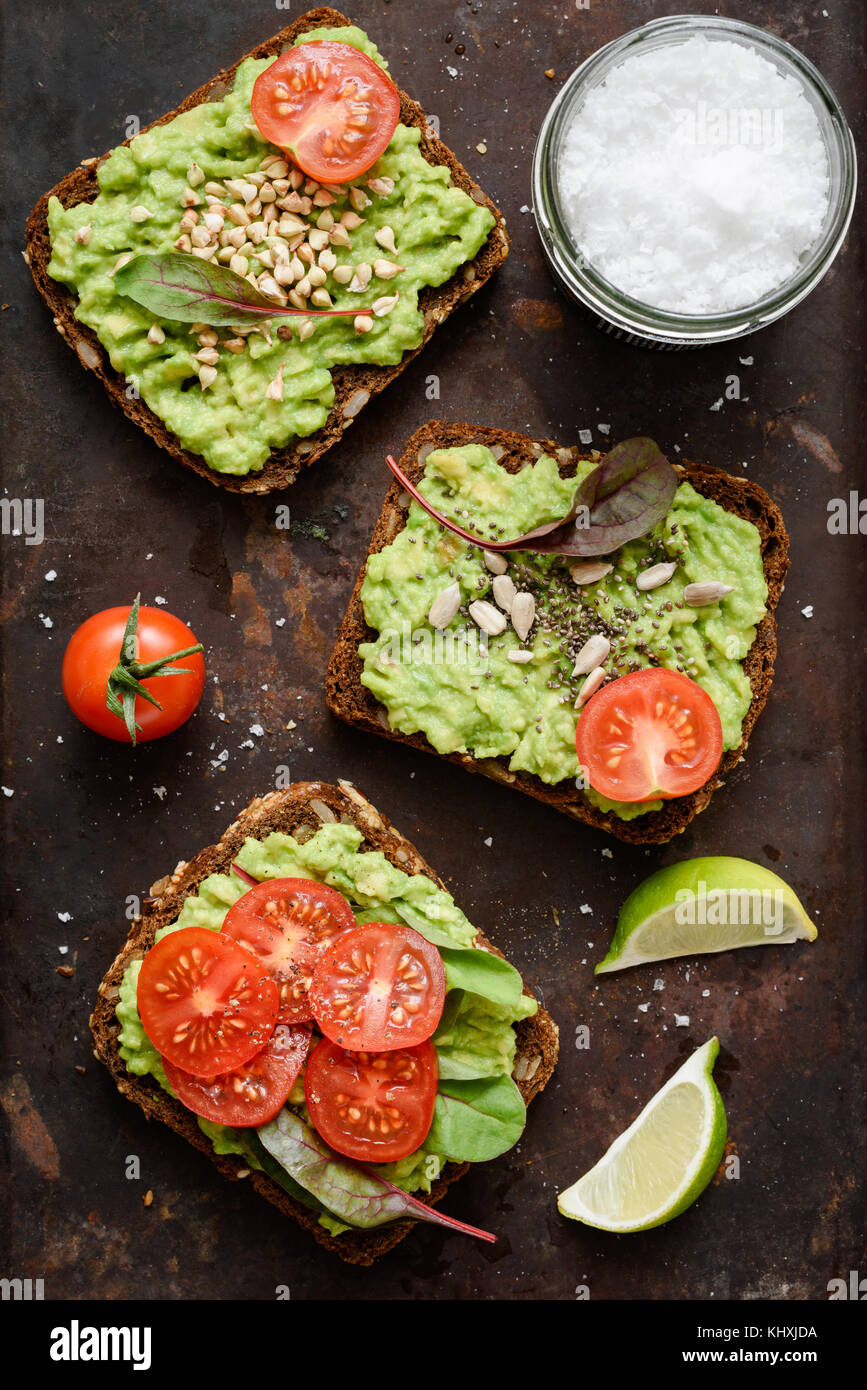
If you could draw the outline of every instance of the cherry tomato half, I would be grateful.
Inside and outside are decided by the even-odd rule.
[[[214,1077],[236,1069],[262,1050],[276,1026],[279,1003],[278,987],[251,953],[221,934],[199,927],[189,927],[170,933],[153,946],[142,962],[137,989],[138,1009],[145,1032],[158,1051],[174,1065],[196,1076]]]
[[[163,1056],[162,1061],[169,1083],[182,1103],[196,1114],[216,1123],[237,1127],[258,1126],[273,1118],[283,1107],[302,1069],[310,1047],[311,1031],[308,1027],[278,1024],[265,1047],[239,1068],[215,1077],[198,1077],[180,1069]]]
[[[326,949],[317,961],[310,990],[310,1001],[314,1017],[324,1035],[345,1048],[378,1051],[411,1047],[430,1037],[438,1025],[445,1001],[446,985],[443,961],[437,949],[415,930],[394,924],[370,923],[345,932]]]
[[[634,802],[687,795],[703,785],[718,765],[722,752],[722,729],[719,714],[710,696],[694,681],[679,672],[651,667],[616,678],[591,697],[578,718],[576,741],[578,760],[592,788],[612,800]]]
[[[299,1022],[312,1018],[308,991],[316,960],[324,948],[340,933],[355,926],[355,917],[347,900],[334,889],[311,880],[297,879],[276,879],[262,882],[241,897],[227,913],[221,932],[254,953],[275,981],[280,993],[280,1022]]]
[[[107,681],[120,660],[125,629],[132,605],[106,609],[91,616],[74,632],[67,645],[62,664],[62,690],[72,711],[85,726],[115,741],[132,742],[124,721],[106,707]],[[200,702],[205,680],[205,664],[200,651],[177,661],[189,674],[155,675],[140,682],[161,704],[161,710],[138,695],[135,700],[135,719],[140,727],[137,741],[153,740],[174,731],[188,719]],[[187,625],[163,609],[144,606],[139,609],[135,657],[141,663],[153,662],[195,645],[198,641]]]
[[[427,1041],[413,1048],[402,1048],[383,1053],[349,1052],[324,1038],[310,1055],[305,1074],[305,1096],[312,1123],[324,1140],[336,1151],[348,1157],[367,1162],[393,1162],[416,1151],[424,1141],[432,1123],[439,1071],[435,1049]]]
[[[400,99],[396,88],[382,68],[353,46],[339,42],[319,41],[291,47],[258,77],[253,88],[251,104],[253,118],[262,136],[289,154],[294,162],[311,178],[333,184],[353,179],[371,167],[388,146],[400,118]]]

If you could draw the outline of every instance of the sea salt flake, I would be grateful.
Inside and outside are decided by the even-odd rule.
[[[573,243],[590,264],[615,286],[647,304],[676,313],[705,315],[744,308],[791,279],[821,232],[829,204],[830,175],[826,148],[817,117],[800,78],[782,73],[752,45],[697,36],[629,54],[592,89],[572,116],[559,153],[559,198]]]

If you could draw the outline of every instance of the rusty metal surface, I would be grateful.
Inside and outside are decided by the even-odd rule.
[[[298,1298],[570,1299],[585,1284],[592,1298],[825,1298],[828,1280],[862,1266],[863,1048],[855,1014],[863,922],[863,732],[857,693],[863,629],[863,538],[828,535],[827,502],[864,485],[860,361],[863,344],[863,237],[856,217],[846,250],[825,282],[792,316],[739,345],[679,355],[645,352],[611,342],[552,287],[526,207],[533,136],[561,79],[599,44],[681,3],[497,0],[357,0],[351,11],[386,51],[399,78],[441,122],[444,137],[504,208],[514,240],[511,261],[328,455],[283,498],[235,498],[184,472],[114,410],[55,333],[17,252],[26,210],[70,165],[119,141],[129,113],[146,122],[282,23],[274,5],[50,0],[7,28],[4,53],[8,270],[3,296],[7,495],[46,500],[46,542],[37,547],[3,536],[2,634],[7,842],[2,989],[2,1098],[9,1122],[5,1275],[44,1277],[46,1298],[272,1298],[278,1284]],[[463,907],[520,968],[561,1024],[562,1059],[517,1151],[470,1174],[449,1194],[449,1210],[504,1237],[492,1252],[432,1228],[420,1229],[370,1272],[343,1267],[241,1185],[227,1185],[201,1157],[122,1100],[90,1054],[86,1021],[98,982],[125,933],[124,901],[206,842],[288,762],[294,779],[351,777],[443,873]],[[678,843],[647,851],[618,844],[459,769],[355,733],[330,719],[322,697],[325,660],[388,481],[382,458],[432,413],[576,441],[579,428],[654,435],[668,452],[744,470],[781,503],[792,537],[792,568],[779,615],[781,645],[775,686],[745,762]],[[689,1051],[716,1031],[723,1045],[717,1069],[742,1176],[715,1184],[685,1217],[644,1237],[614,1239],[558,1218],[553,1194],[591,1164]],[[746,855],[784,874],[816,915],[818,943],[666,964],[593,982],[621,901],[651,868],[702,852]],[[206,644],[209,682],[199,713],[179,735],[135,751],[99,740],[75,723],[57,690],[65,639],[90,611],[129,600],[138,588],[184,617]],[[725,12],[765,25],[800,47],[823,70],[855,123],[863,50],[862,5],[735,0]],[[275,530],[275,502],[291,505],[293,532]],[[731,373],[742,394],[713,410]],[[127,1155],[140,1156],[141,1180],[125,1178]],[[589,1051],[574,1046],[580,1024],[590,1025]],[[430,375],[440,378],[440,401],[425,398]]]

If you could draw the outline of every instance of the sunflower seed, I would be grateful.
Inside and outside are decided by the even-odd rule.
[[[572,674],[574,676],[589,674],[593,669],[599,667],[607,658],[611,649],[610,641],[603,634],[593,634],[577,654]]]
[[[460,606],[460,585],[456,582],[443,590],[434,601],[428,615],[428,620],[432,626],[438,629],[446,628],[457,614]]]
[[[508,566],[506,559],[500,553],[483,549],[483,558],[488,571],[496,575],[501,575],[506,573]]]
[[[492,586],[494,598],[499,607],[507,613],[511,612],[513,602],[516,596],[517,590],[511,578],[506,574],[495,575]]]
[[[599,689],[606,679],[606,673],[603,667],[597,665],[589,674],[583,684],[575,702],[575,708],[579,709]]]
[[[683,594],[684,601],[691,607],[699,607],[713,604],[726,595],[733,591],[733,587],[717,581],[705,581],[690,584],[685,587]]]
[[[636,582],[637,589],[641,591],[651,590],[666,584],[672,577],[677,567],[676,562],[667,562],[653,565],[638,575]]]
[[[507,659],[514,664],[528,664],[532,659],[533,653],[523,649],[512,649],[507,654]]]
[[[500,635],[505,629],[507,620],[505,616],[492,604],[484,600],[477,600],[469,605],[468,611],[470,616],[480,629],[491,636]]]
[[[570,566],[570,574],[573,581],[576,585],[585,585],[595,582],[604,577],[612,571],[614,565],[604,561],[588,560],[577,562]]]
[[[510,615],[513,628],[521,640],[525,640],[529,633],[535,619],[535,600],[532,594],[526,592],[516,593],[511,606]]]

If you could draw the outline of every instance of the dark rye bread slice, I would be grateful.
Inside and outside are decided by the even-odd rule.
[[[363,664],[358,652],[359,644],[377,636],[365,620],[360,594],[366,566],[359,573],[329,666],[326,684],[327,702],[335,715],[354,726],[435,754],[528,794],[575,819],[633,843],[663,843],[684,830],[696,814],[705,809],[714,791],[723,784],[723,777],[743,758],[752,729],[767,699],[772,682],[776,652],[776,624],[774,615],[787,570],[788,538],[780,510],[761,487],[750,480],[732,476],[716,467],[686,463],[675,466],[680,477],[689,481],[697,491],[754,524],[761,535],[763,564],[768,588],[767,612],[744,664],[752,689],[752,702],[744,720],[741,745],[725,754],[711,780],[691,795],[667,801],[662,809],[628,821],[595,808],[571,783],[548,785],[533,774],[510,772],[507,757],[479,760],[468,754],[439,755],[422,733],[406,735],[389,728],[386,710],[360,681]],[[479,441],[497,453],[499,465],[513,474],[544,452],[557,457],[562,476],[569,476],[578,458],[596,457],[546,441],[535,441],[512,432],[457,423],[431,422],[417,431],[407,443],[400,465],[413,482],[423,475],[423,461],[432,448],[461,446]],[[373,555],[387,546],[404,526],[409,498],[394,481],[386,496],[368,553]]]
[[[97,374],[113,403],[178,461],[220,487],[236,492],[266,493],[292,484],[304,465],[313,462],[337,442],[369,399],[387,387],[423,348],[437,326],[462,302],[482,287],[507,256],[509,244],[503,216],[446,145],[430,129],[423,109],[400,88],[401,122],[421,129],[420,151],[429,163],[448,167],[454,185],[464,190],[476,203],[489,207],[497,222],[474,259],[466,263],[441,287],[423,289],[418,300],[425,322],[423,340],[417,349],[406,352],[397,366],[341,366],[331,370],[336,399],[325,425],[314,434],[272,452],[261,471],[238,478],[213,471],[201,456],[191,453],[142,399],[127,399],[127,378],[114,371],[95,333],[75,318],[76,298],[68,287],[50,278],[47,269],[51,254],[47,215],[49,197],[56,196],[66,208],[95,198],[98,191],[96,171],[105,156],[86,160],[37,201],[26,224],[25,256],[39,292],[51,312],[58,332],[75,350],[83,366]],[[353,22],[334,8],[320,7],[309,11],[188,96],[173,110],[143,129],[150,129],[203,102],[222,97],[231,84],[237,67],[246,57],[262,58],[279,54],[300,34],[322,26],[344,26]]]
[[[411,844],[351,783],[341,781],[338,787],[316,782],[299,784],[255,798],[224,833],[219,843],[200,850],[189,862],[180,862],[172,873],[154,884],[141,917],[134,922],[125,944],[102,980],[90,1024],[95,1044],[95,1056],[108,1067],[121,1093],[140,1106],[148,1119],[159,1119],[212,1159],[224,1176],[237,1182],[240,1173],[263,1196],[313,1234],[317,1241],[349,1263],[367,1265],[400,1242],[417,1223],[405,1219],[374,1230],[331,1236],[319,1224],[315,1213],[296,1201],[266,1175],[248,1168],[239,1156],[217,1156],[189,1110],[164,1092],[151,1078],[129,1074],[119,1054],[119,1026],[115,1011],[120,983],[128,965],[151,948],[156,931],[176,920],[185,899],[213,872],[229,872],[232,861],[247,837],[262,838],[275,830],[307,838],[325,822],[342,821],[355,825],[364,835],[361,851],[381,850],[392,864],[408,873],[425,875],[443,889],[447,887]],[[534,1017],[517,1023],[516,1081],[527,1103],[544,1088],[552,1074],[558,1055],[558,1028],[549,1014],[541,1007]],[[469,1164],[448,1163],[426,1202],[439,1203],[450,1185],[467,1171]],[[480,932],[475,943],[501,955]]]

